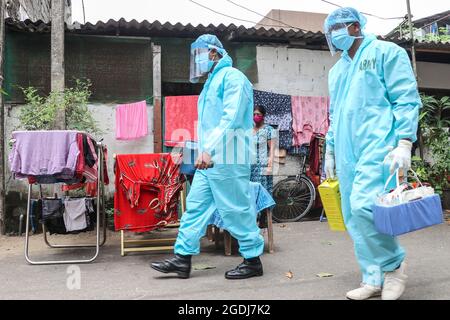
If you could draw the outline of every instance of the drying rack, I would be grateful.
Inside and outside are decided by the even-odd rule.
[[[97,154],[98,160],[97,186],[96,221],[96,240],[95,244],[73,244],[69,245],[61,244],[51,244],[48,239],[45,224],[42,224],[44,241],[48,247],[60,249],[78,249],[95,248],[95,253],[91,258],[85,259],[61,260],[34,260],[30,258],[29,251],[29,243],[30,241],[29,236],[32,189],[33,185],[29,183],[27,201],[26,224],[25,245],[25,258],[27,262],[33,265],[69,264],[77,264],[93,262],[99,255],[100,247],[104,245],[106,241],[107,233],[106,215],[104,210],[105,206],[104,174],[104,147],[101,142],[97,142],[98,150]],[[100,242],[100,227],[102,221],[103,223],[103,238]],[[38,183],[40,190],[40,198],[43,198],[42,185]],[[102,212],[102,220],[99,218],[101,217],[100,212]]]

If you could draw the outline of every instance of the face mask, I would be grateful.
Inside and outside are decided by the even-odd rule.
[[[209,72],[212,68],[215,62],[215,61],[209,59],[209,53],[207,52],[201,54],[197,57],[196,62],[199,66],[200,72],[205,74]]]
[[[348,51],[352,46],[354,42],[357,38],[361,38],[363,37],[358,37],[350,36],[348,32],[348,28],[352,25],[348,26],[348,27],[333,31],[332,32],[331,36],[333,45],[338,49],[344,51]]]
[[[255,123],[259,124],[260,123],[264,120],[264,116],[262,115],[254,115],[254,119],[253,117]]]

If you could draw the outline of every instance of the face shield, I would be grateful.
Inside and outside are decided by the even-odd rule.
[[[190,76],[189,78],[191,83],[198,83],[201,77],[205,76],[210,70],[212,66],[213,62],[209,58],[209,53],[210,49],[193,45],[191,46],[190,67]]]

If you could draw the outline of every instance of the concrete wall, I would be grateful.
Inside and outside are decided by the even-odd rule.
[[[417,62],[418,76],[418,82],[420,88],[433,89],[437,89],[450,90],[450,64],[433,63],[425,62]]]
[[[305,30],[314,32],[323,31],[323,27],[324,21],[328,14],[315,13],[311,12],[293,11],[285,10],[273,9],[254,27],[263,27],[267,29],[272,28],[271,25],[276,30],[283,29],[288,31],[292,28],[286,27],[281,23],[273,20],[281,21],[290,26],[301,28]]]
[[[258,83],[254,83],[254,89],[282,94],[297,96],[328,96],[328,73],[337,60],[337,57],[332,57],[328,51],[309,50],[303,49],[289,48],[286,46],[257,46]],[[276,176],[275,182],[288,175],[296,175],[299,171],[299,165],[300,159],[296,156],[288,156],[286,164],[274,168]]]

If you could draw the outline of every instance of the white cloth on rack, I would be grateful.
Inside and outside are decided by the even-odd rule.
[[[79,231],[83,230],[87,228],[86,210],[86,201],[85,197],[80,199],[65,199],[64,203],[65,207],[64,215],[63,216],[66,229],[68,232],[73,231]]]

